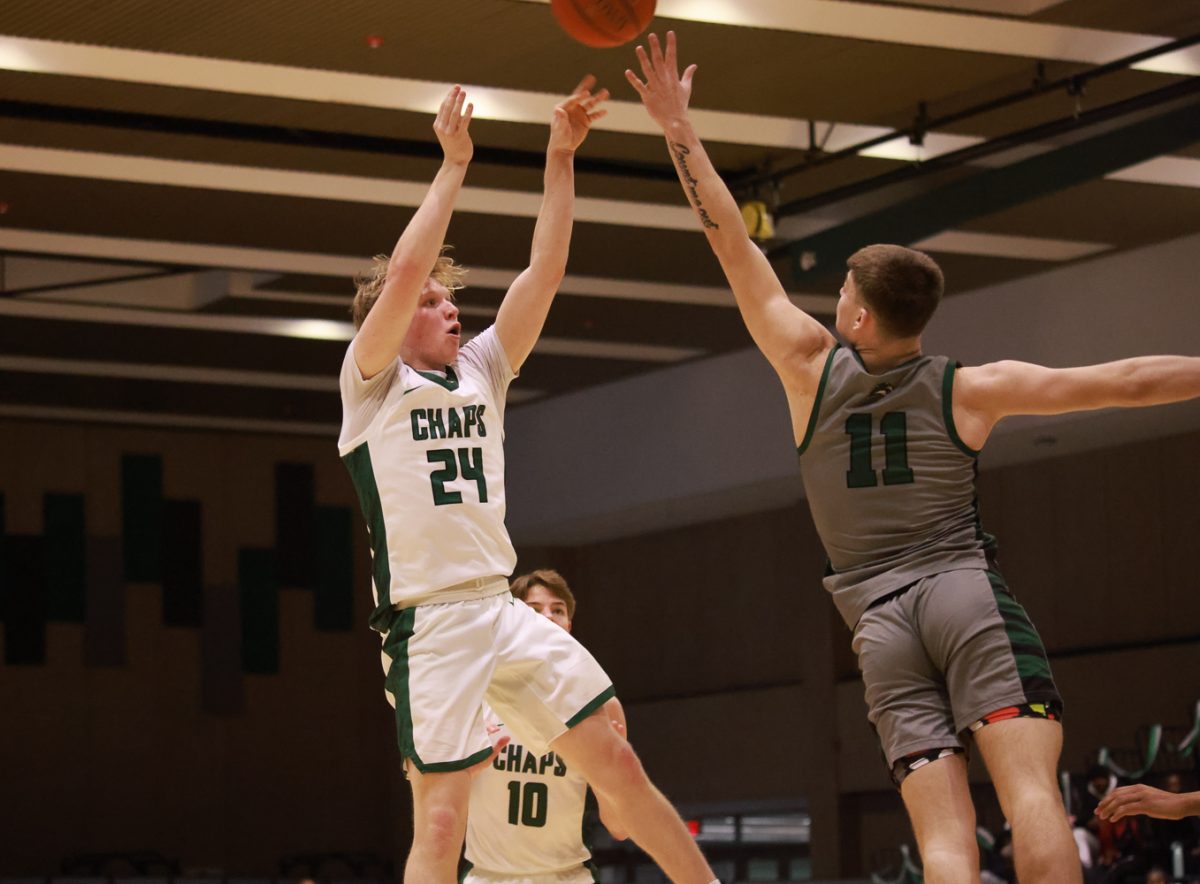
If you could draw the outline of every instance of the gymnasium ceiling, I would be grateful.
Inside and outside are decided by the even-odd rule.
[[[660,138],[622,77],[633,49],[592,50],[569,41],[540,0],[3,0],[0,17],[0,415],[334,435],[341,416],[335,377],[347,339],[351,276],[374,253],[389,251],[439,164],[430,116],[449,84],[463,83],[474,103],[476,156],[448,237],[473,272],[461,300],[468,332],[482,330],[528,254],[550,108],[587,71],[612,89],[616,100],[577,158],[577,219],[570,267],[540,343],[511,394],[518,404],[750,345],[720,271],[684,202]],[[1092,77],[1098,66],[1200,34],[1200,5],[1193,0],[951,0],[921,5],[812,0],[660,0],[652,28],[678,32],[683,61],[700,63],[693,101],[695,121],[717,165],[743,199],[760,198],[776,210],[776,238],[765,244],[796,301],[823,318],[831,318],[844,252],[878,239],[920,245],[942,262],[953,294],[1200,231],[1200,47],[1194,44]],[[905,133],[922,109],[928,130],[916,147]],[[1028,100],[998,101],[1036,85],[1040,92]],[[988,112],[961,115],[991,101]]]

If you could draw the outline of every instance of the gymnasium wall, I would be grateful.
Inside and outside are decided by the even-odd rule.
[[[408,788],[398,780],[391,717],[382,695],[378,643],[365,626],[369,607],[365,536],[351,486],[331,441],[6,422],[0,424],[0,561],[0,710],[0,873],[53,874],[68,854],[153,848],[191,868],[220,868],[245,874],[275,875],[282,856],[330,850],[382,851],[388,861],[407,822]]]
[[[352,850],[389,858],[408,844],[408,790],[399,775],[390,712],[383,699],[376,639],[366,630],[368,554],[352,488],[328,441],[0,422],[0,486],[3,564],[0,574],[0,707],[5,713],[0,735],[0,874],[53,873],[67,853],[152,847],[191,866],[273,876],[282,857]],[[808,805],[813,815],[817,874],[857,873],[908,835],[898,799],[887,783],[865,716],[846,631],[818,584],[823,560],[806,508],[800,505],[598,543],[521,549],[520,569],[552,565],[566,573],[580,596],[576,632],[609,670],[629,711],[631,735],[652,774],[672,798],[693,813],[749,801],[762,808]],[[1157,721],[1184,725],[1199,694],[1200,604],[1191,544],[1200,533],[1200,477],[1194,465],[1200,434],[1194,433],[985,471],[980,478],[984,522],[1000,539],[1003,572],[1041,630],[1068,703],[1066,763],[1078,771],[1097,745],[1132,746],[1137,726]],[[31,605],[28,586],[42,587],[41,603]]]
[[[862,688],[849,647],[850,633],[837,617],[819,582],[824,561],[805,506],[798,506],[588,546],[542,552],[569,573],[579,596],[576,633],[609,670],[629,711],[631,734],[647,765],[676,801],[697,809],[739,800],[784,807],[802,797],[813,805],[814,850],[855,854],[841,860],[841,873],[860,873],[871,855],[909,837],[898,797],[891,789],[865,716]],[[1133,750],[1139,727],[1157,722],[1190,727],[1200,682],[1200,591],[1192,547],[1200,533],[1200,472],[1194,467],[1200,432],[984,471],[979,492],[985,528],[999,537],[1001,571],[1041,632],[1067,705],[1064,765],[1080,774],[1098,747]],[[993,799],[984,789],[982,822],[1002,824]],[[818,874],[831,874],[835,856],[819,857]],[[987,779],[976,763],[975,780]]]

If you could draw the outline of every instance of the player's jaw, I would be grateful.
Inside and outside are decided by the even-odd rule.
[[[405,360],[419,370],[441,370],[457,360],[461,340],[462,326],[457,305],[452,301],[449,291],[433,280],[429,280],[424,287],[418,307],[411,321],[402,350]]]

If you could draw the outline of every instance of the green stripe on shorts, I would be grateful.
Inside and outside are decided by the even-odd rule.
[[[394,698],[398,745],[403,757],[411,759],[421,773],[451,772],[465,769],[485,760],[491,755],[493,749],[489,746],[463,759],[445,762],[427,763],[421,760],[415,749],[414,730],[409,693],[409,681],[410,673],[407,650],[408,643],[414,633],[417,607],[397,611],[393,609],[392,623],[383,644],[383,649],[391,661],[385,680],[385,688]]]
[[[1038,697],[1048,689],[1053,690],[1052,675],[1044,646],[1034,626],[1023,608],[1004,586],[1002,579],[998,579],[989,572],[989,577],[999,612],[1003,621],[1023,690],[1030,697]]]
[[[472,755],[465,759],[454,761],[429,764],[423,763],[416,757],[415,752],[411,756],[418,769],[422,773],[452,772],[466,769],[489,758],[493,752],[493,748],[489,746]]]
[[[587,704],[577,713],[566,722],[566,725],[569,729],[574,727],[598,709],[611,698],[615,697],[615,687],[610,685],[608,688]]]
[[[425,770],[415,751],[411,710],[409,696],[409,667],[407,651],[408,640],[414,635],[416,608],[408,608],[395,612],[382,649],[392,660],[385,678],[385,688],[394,698],[398,743],[402,756],[412,758],[420,770]]]

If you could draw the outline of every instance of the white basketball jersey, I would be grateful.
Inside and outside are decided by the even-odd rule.
[[[394,605],[406,606],[429,601],[436,592],[474,579],[510,575],[517,559],[505,527],[503,416],[506,389],[514,374],[492,326],[462,347],[457,361],[445,374],[417,371],[398,359],[388,369],[364,382],[355,361],[351,342],[339,378],[344,412],[338,451],[352,476],[371,536],[376,607],[373,623]]]
[[[541,756],[527,752],[520,744],[509,743],[486,768],[472,778],[466,837],[466,859],[478,870],[512,876],[534,875],[558,872],[578,866],[588,861],[591,855],[583,839],[583,820],[588,786],[582,776],[568,769],[564,761],[551,751]],[[485,717],[489,724],[498,724],[495,714],[485,707]],[[500,735],[509,734],[502,725]]]

